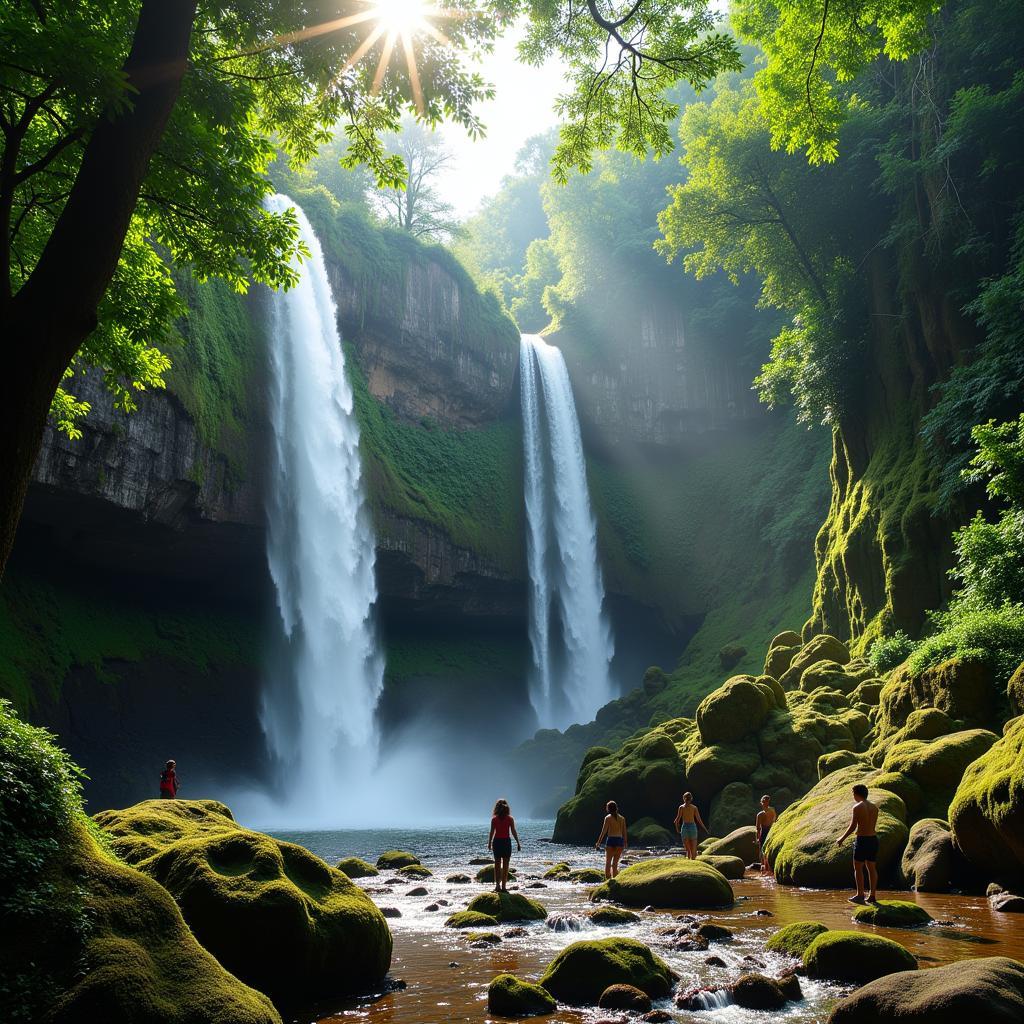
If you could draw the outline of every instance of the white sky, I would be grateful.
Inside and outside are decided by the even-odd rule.
[[[504,175],[512,172],[516,154],[526,140],[556,124],[558,120],[553,109],[555,99],[564,89],[560,64],[552,60],[539,68],[519,64],[515,58],[515,48],[520,35],[512,30],[497,42],[494,52],[480,70],[485,79],[496,87],[495,99],[478,107],[480,117],[487,129],[485,138],[472,141],[461,126],[446,124],[441,131],[455,159],[439,185],[444,198],[453,205],[460,219],[474,212],[483,197],[496,192]]]

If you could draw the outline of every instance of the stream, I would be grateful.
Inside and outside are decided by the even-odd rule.
[[[766,952],[764,944],[777,928],[795,921],[816,920],[832,928],[865,928],[904,943],[924,968],[967,958],[1000,955],[1024,959],[1024,930],[1012,915],[995,913],[983,897],[879,892],[880,898],[915,899],[936,921],[922,929],[867,928],[852,923],[848,892],[796,889],[753,874],[732,883],[738,901],[732,910],[693,913],[694,917],[724,924],[734,931],[733,942],[713,944],[704,952],[675,952],[658,930],[674,924],[674,911],[642,911],[640,923],[612,928],[595,926],[581,917],[589,907],[589,884],[544,880],[545,888],[527,889],[552,864],[565,859],[574,868],[603,866],[603,852],[545,842],[554,822],[524,819],[518,823],[524,851],[512,856],[521,891],[545,904],[551,920],[561,918],[565,931],[543,922],[498,926],[498,935],[520,926],[526,933],[484,949],[471,948],[465,933],[443,928],[445,918],[491,887],[480,883],[448,884],[445,877],[459,873],[473,877],[479,868],[468,861],[486,856],[486,818],[483,824],[400,829],[353,829],[311,832],[275,832],[279,838],[302,845],[332,864],[347,856],[359,856],[373,863],[383,850],[398,849],[413,852],[435,875],[424,880],[406,880],[389,871],[357,882],[380,907],[396,907],[403,916],[388,920],[395,940],[391,977],[406,987],[375,998],[321,1007],[303,1021],[385,1024],[478,1024],[496,1019],[487,1012],[487,986],[496,974],[510,972],[535,982],[558,951],[578,939],[622,935],[643,940],[681,976],[683,987],[724,985],[735,980],[754,957],[763,973],[775,975],[793,962]],[[676,1020],[693,1024],[751,1024],[768,1021],[821,1022],[844,992],[841,987],[800,978],[805,999],[773,1014],[728,1006],[699,1011],[676,1011],[668,1000],[654,1005],[672,1011]],[[561,1007],[557,1013],[539,1020],[580,1024],[627,1019],[625,1014],[604,1010]],[[726,966],[708,966],[709,956],[721,957]],[[444,900],[449,904],[431,912],[425,908]],[[428,895],[408,895],[421,886]]]

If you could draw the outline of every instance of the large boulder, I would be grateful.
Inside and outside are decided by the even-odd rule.
[[[907,928],[922,926],[930,923],[934,919],[924,908],[913,902],[902,900],[883,900],[857,908],[854,913],[854,920],[860,923],[886,927]]]
[[[106,811],[95,817],[118,853],[163,886],[173,896],[196,939],[230,972],[281,1003],[371,989],[380,984],[391,965],[392,938],[384,917],[367,895],[344,874],[299,846],[239,827],[212,801],[171,801],[151,800],[120,811]],[[138,859],[155,845],[158,851]]]
[[[706,745],[735,743],[758,729],[770,710],[775,706],[775,698],[769,687],[758,684],[752,676],[737,676],[728,680],[705,698],[697,708],[696,721],[702,743]]]
[[[604,991],[611,985],[626,984],[641,990],[654,1000],[668,997],[672,987],[673,977],[670,968],[644,944],[634,939],[622,938],[607,938],[576,942],[562,950],[549,965],[539,983],[558,1000],[571,1005],[596,1005]]]
[[[880,1021],[899,1021],[908,1024],[958,1024],[975,1020],[987,1024],[1016,1024],[1024,1019],[1024,963],[1004,957],[965,960],[923,971],[913,971],[891,974],[868,983],[838,1003],[829,1018],[829,1024],[875,1024]]]
[[[745,874],[746,862],[735,856],[700,854],[697,858],[700,862],[708,864],[720,871],[726,879],[738,880],[743,878]]]
[[[648,816],[640,819],[628,825],[628,834],[629,842],[632,847],[640,847],[663,848],[672,846],[675,840],[673,832],[663,824]]]
[[[806,692],[812,692],[819,689],[833,689],[845,694],[850,694],[856,688],[860,681],[855,675],[848,674],[844,666],[834,661],[824,660],[811,665],[804,670],[799,681],[799,688]]]
[[[878,724],[880,735],[887,736],[903,728],[913,710],[936,707],[951,719],[957,719],[972,727],[992,728],[997,726],[1000,696],[993,671],[985,661],[969,658],[954,658],[914,673],[906,663],[893,671],[880,695]]]
[[[548,915],[547,909],[540,903],[517,893],[504,892],[496,893],[480,894],[469,903],[466,911],[489,916],[500,922],[511,922],[537,920],[544,920]]]
[[[707,806],[715,795],[732,782],[747,780],[760,765],[761,761],[755,740],[749,737],[741,742],[724,745],[699,746],[688,758],[686,764],[686,783],[697,801]]]
[[[907,845],[902,856],[901,872],[906,883],[915,891],[939,893],[948,891],[952,885],[957,868],[958,859],[948,822],[935,818],[925,818],[916,822],[911,828]]]
[[[336,866],[338,870],[345,874],[350,878],[354,878],[371,877],[379,875],[379,870],[368,862],[357,857],[349,857],[340,860]]]
[[[1024,662],[1011,675],[1007,685],[1007,696],[1013,715],[1024,715]]]
[[[815,978],[848,983],[863,984],[889,974],[916,970],[917,963],[914,957],[904,946],[890,939],[862,932],[838,930],[824,932],[815,938],[806,949],[803,957],[804,967],[808,975]]]
[[[851,659],[848,647],[835,637],[827,634],[820,634],[811,638],[792,659],[789,667],[778,680],[785,690],[792,690],[797,688],[804,671],[808,668],[820,662],[829,661],[845,666]]]
[[[724,836],[749,823],[754,819],[759,808],[757,799],[751,786],[745,782],[732,782],[722,789],[711,801],[708,828],[712,835]]]
[[[406,867],[420,864],[419,858],[407,851],[393,850],[391,851],[386,851],[380,855],[377,860],[376,865],[379,869],[385,869],[396,870]]]
[[[645,991],[628,984],[614,984],[605,989],[598,1000],[598,1007],[605,1009],[628,1011],[636,1013],[645,1013],[650,1011],[652,1007],[650,996]]]
[[[759,849],[755,825],[748,825],[736,829],[721,839],[714,839],[701,846],[701,854],[711,856],[726,856],[737,857],[746,864],[754,863],[758,858]]]
[[[628,741],[615,754],[599,752],[581,765],[574,796],[559,808],[553,835],[555,842],[574,843],[592,843],[598,833],[608,799],[615,799],[629,821],[648,817],[659,818],[667,808],[675,806],[684,787],[685,779],[679,748],[683,739],[696,728],[691,720],[679,719],[662,725]]]
[[[966,769],[949,808],[949,820],[955,844],[971,863],[991,878],[1010,883],[1024,882],[1024,715],[1007,723],[1003,736]]]
[[[517,1018],[547,1015],[556,1011],[557,1003],[547,990],[538,985],[522,981],[512,974],[504,973],[495,977],[488,987],[488,1011],[500,1016]]]
[[[829,930],[826,926],[818,922],[795,922],[781,928],[768,939],[766,946],[767,950],[790,956],[798,959],[802,959],[806,950],[818,936]]]
[[[883,877],[894,874],[908,837],[903,800],[891,792],[871,785],[871,776],[855,766],[829,774],[809,791],[806,796],[789,807],[780,815],[770,832],[765,849],[778,881],[782,883],[817,888],[837,888],[849,886],[852,876],[852,839],[842,847],[836,846],[836,839],[845,831],[851,820],[853,801],[851,790],[853,784],[864,781],[869,787],[869,798],[880,807],[877,829],[879,840],[878,870]]]
[[[614,878],[607,881],[592,893],[593,901],[607,900],[634,907],[654,906],[671,909],[695,909],[733,906],[734,896],[728,880],[715,868],[708,864],[679,857],[648,859],[624,869]]]
[[[732,1001],[737,1005],[747,1009],[765,1011],[781,1010],[790,999],[801,999],[799,982],[795,977],[784,982],[756,973],[750,973],[743,976],[731,986]]]

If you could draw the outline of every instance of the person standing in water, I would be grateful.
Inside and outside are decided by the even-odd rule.
[[[877,903],[877,858],[880,844],[876,832],[879,808],[868,800],[868,788],[862,784],[852,786],[854,801],[851,823],[842,836],[836,841],[836,845],[841,845],[856,830],[856,836],[853,854],[856,894],[848,902],[862,904],[866,902]],[[868,894],[866,900],[863,875],[867,874]]]
[[[165,769],[161,772],[160,777],[159,789],[160,797],[166,799],[175,799],[179,786],[178,779],[176,773],[176,762],[173,760],[168,760],[165,765]]]
[[[762,874],[771,870],[764,847],[771,828],[777,819],[777,814],[771,803],[769,795],[763,795],[760,800],[761,810],[756,814],[755,822],[760,858],[760,869]]]
[[[594,847],[599,849],[603,841],[605,845],[605,877],[609,879],[615,877],[618,872],[620,858],[627,848],[627,829],[625,819],[619,814],[616,802],[612,800],[606,804],[606,812],[601,833]]]
[[[507,885],[511,852],[512,837],[516,840],[517,850],[521,851],[521,844],[517,833],[514,819],[511,815],[507,800],[499,798],[494,807],[488,842],[488,849],[493,851],[495,870],[495,892],[507,892]]]
[[[682,798],[683,802],[678,808],[674,823],[688,859],[695,860],[697,856],[697,849],[698,827],[708,832],[707,828],[704,824],[690,792],[685,792]]]

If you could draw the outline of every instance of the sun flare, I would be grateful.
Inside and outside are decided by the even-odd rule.
[[[437,9],[423,0],[372,0],[371,6],[372,18],[390,34],[414,34],[426,28],[428,14],[434,13]]]

